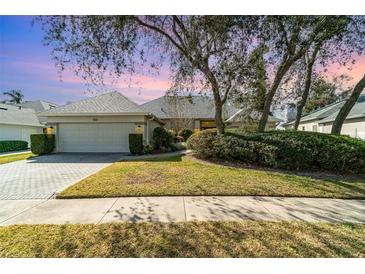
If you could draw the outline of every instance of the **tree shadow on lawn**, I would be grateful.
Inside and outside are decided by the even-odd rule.
[[[343,225],[329,225],[288,222],[275,223],[271,222],[249,222],[200,222],[178,223],[148,223],[138,224],[134,223],[91,225],[53,226],[47,228],[48,232],[43,235],[44,240],[49,237],[48,241],[37,243],[38,239],[32,239],[33,243],[28,243],[31,247],[28,256],[39,257],[107,257],[121,258],[130,257],[152,257],[163,258],[178,257],[182,258],[191,257],[205,258],[220,257],[318,257],[363,257],[365,252],[359,230],[356,226],[347,228]],[[25,237],[24,241],[32,241]],[[342,233],[347,229],[347,233]]]

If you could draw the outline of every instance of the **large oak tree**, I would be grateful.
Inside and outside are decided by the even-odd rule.
[[[102,78],[105,72],[111,72],[118,76],[127,72],[134,73],[138,65],[148,63],[153,67],[157,67],[164,60],[168,60],[174,73],[173,79],[180,84],[184,84],[190,81],[200,81],[202,89],[206,88],[213,95],[215,106],[215,120],[219,134],[224,132],[223,107],[231,92],[240,87],[243,80],[244,68],[243,64],[248,53],[250,40],[255,31],[256,22],[259,17],[207,16],[51,16],[40,18],[46,34],[45,38],[46,44],[53,46],[53,56],[60,68],[64,69],[67,64],[73,65],[81,76],[95,83],[103,84]]]

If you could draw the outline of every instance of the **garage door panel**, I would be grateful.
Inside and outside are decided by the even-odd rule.
[[[134,133],[134,123],[102,123],[96,124],[59,124],[59,138],[60,152],[129,152],[128,137],[129,133]]]

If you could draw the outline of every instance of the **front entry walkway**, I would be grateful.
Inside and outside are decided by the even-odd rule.
[[[158,222],[199,221],[230,221],[251,220],[284,221],[328,222],[333,223],[340,222],[365,223],[365,200],[351,200],[308,198],[245,197],[219,197],[203,196],[201,197],[139,197],[88,199],[78,199],[60,200],[56,199],[46,200],[17,200],[0,201],[0,225],[25,224],[38,224],[97,223],[120,222],[126,221],[133,222],[153,221]]]

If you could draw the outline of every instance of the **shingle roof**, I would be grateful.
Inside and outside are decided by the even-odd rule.
[[[361,118],[365,118],[365,101],[361,101],[363,102],[357,102],[353,107],[347,117],[346,120],[350,119]],[[339,111],[338,109],[337,111],[332,114],[326,118],[320,121],[320,123],[324,123],[333,122],[336,118]]]
[[[345,102],[345,100],[340,100],[342,101],[338,101],[319,109],[313,111],[303,116],[302,117],[300,121],[301,123],[316,120],[320,120],[325,118],[339,110],[343,105]],[[295,120],[288,122],[283,124],[283,126],[290,125],[295,123]]]
[[[44,116],[59,114],[86,114],[90,113],[94,114],[111,113],[141,113],[145,112],[137,104],[131,101],[120,93],[118,92],[111,92],[92,97],[75,102],[71,103],[61,106],[45,111],[39,115]]]
[[[5,104],[0,104],[0,124],[22,125],[33,126],[43,127],[43,126],[39,121],[37,116],[34,110],[33,109],[29,109],[23,108],[19,109],[19,107]]]
[[[34,101],[27,101],[20,104],[17,104],[25,108],[29,108],[35,110],[36,112],[40,112],[54,108],[58,106],[57,104],[52,103],[41,100],[38,100]]]
[[[210,119],[214,119],[215,115],[215,109],[214,102],[212,98],[207,96],[181,96],[177,97],[167,96],[163,96],[143,104],[141,106],[142,109],[153,114],[161,119],[176,118],[193,118]],[[232,105],[227,103],[224,109],[224,117],[228,118],[239,110]]]
[[[241,109],[238,111],[228,119],[227,118],[226,122],[239,122],[244,120],[248,118],[255,120],[259,120],[260,116],[260,113],[256,111],[251,111],[250,113],[246,113],[245,114],[244,109]],[[268,118],[268,122],[279,123],[277,122],[282,122],[282,120],[272,115],[269,115]]]

